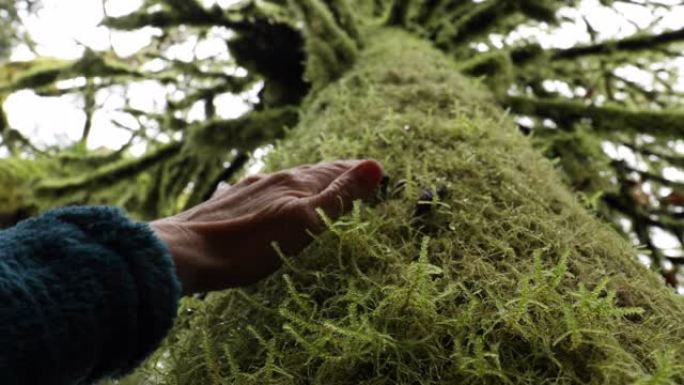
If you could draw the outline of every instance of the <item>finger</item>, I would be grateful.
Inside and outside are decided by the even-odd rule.
[[[248,186],[265,178],[265,174],[255,174],[247,177],[241,180],[236,184],[235,183],[235,187],[244,187]]]
[[[383,170],[381,165],[377,162],[373,160],[364,160],[332,181],[323,191],[316,195],[307,199],[306,203],[315,208],[320,207],[330,217],[335,218],[347,211],[352,207],[353,201],[370,197],[374,192],[378,186],[383,175]]]
[[[248,177],[234,186],[237,187],[244,187],[243,193],[254,195],[258,195],[260,191],[267,189],[278,188],[285,188],[292,193],[296,193],[300,197],[308,197],[318,194],[340,175],[357,165],[361,161],[357,160],[338,161],[321,163],[313,165],[304,165],[289,169],[269,174],[260,174],[255,177]]]
[[[363,161],[359,160],[339,160],[341,161],[325,162],[309,166],[301,166],[292,170],[296,173],[300,175],[302,181],[305,181],[308,190],[312,192],[312,195],[318,194],[328,187],[332,182],[346,172],[359,165]]]

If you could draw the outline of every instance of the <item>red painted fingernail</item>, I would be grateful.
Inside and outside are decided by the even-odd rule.
[[[379,163],[373,160],[362,161],[362,163],[356,167],[356,171],[358,172],[360,176],[369,186],[376,187],[380,182],[384,174],[383,170]]]

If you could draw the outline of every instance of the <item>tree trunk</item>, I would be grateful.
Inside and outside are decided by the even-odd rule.
[[[587,212],[561,182],[551,164],[539,155],[483,87],[460,75],[449,57],[402,31],[383,28],[366,31],[367,40],[355,66],[340,79],[308,97],[300,123],[277,148],[266,162],[271,170],[330,159],[372,157],[384,164],[389,180],[376,202],[356,206],[354,213],[335,224],[299,257],[285,264],[284,271],[253,288],[212,294],[204,301],[186,299],[179,325],[155,360],[165,361],[163,373],[181,384],[482,384],[677,383],[684,382],[682,332],[684,302],[639,263],[630,244]]]

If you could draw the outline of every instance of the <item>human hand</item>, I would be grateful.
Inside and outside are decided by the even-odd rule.
[[[347,160],[303,166],[270,174],[251,176],[232,186],[218,190],[211,199],[189,210],[174,216],[154,221],[150,225],[158,236],[167,243],[174,258],[178,275],[185,294],[251,284],[273,273],[280,266],[280,259],[271,244],[276,241],[283,252],[290,255],[298,253],[312,240],[307,230],[317,234],[326,228],[315,208],[320,208],[330,217],[335,218],[351,208],[353,200],[369,198],[377,187],[383,175],[382,167],[375,160]]]

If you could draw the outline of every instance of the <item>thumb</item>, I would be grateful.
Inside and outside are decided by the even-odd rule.
[[[308,204],[314,208],[320,207],[330,217],[335,218],[347,211],[351,209],[354,200],[369,198],[374,192],[378,186],[383,176],[383,170],[381,165],[375,160],[363,160],[356,166],[342,174],[330,183],[330,185],[318,194],[309,198]]]

